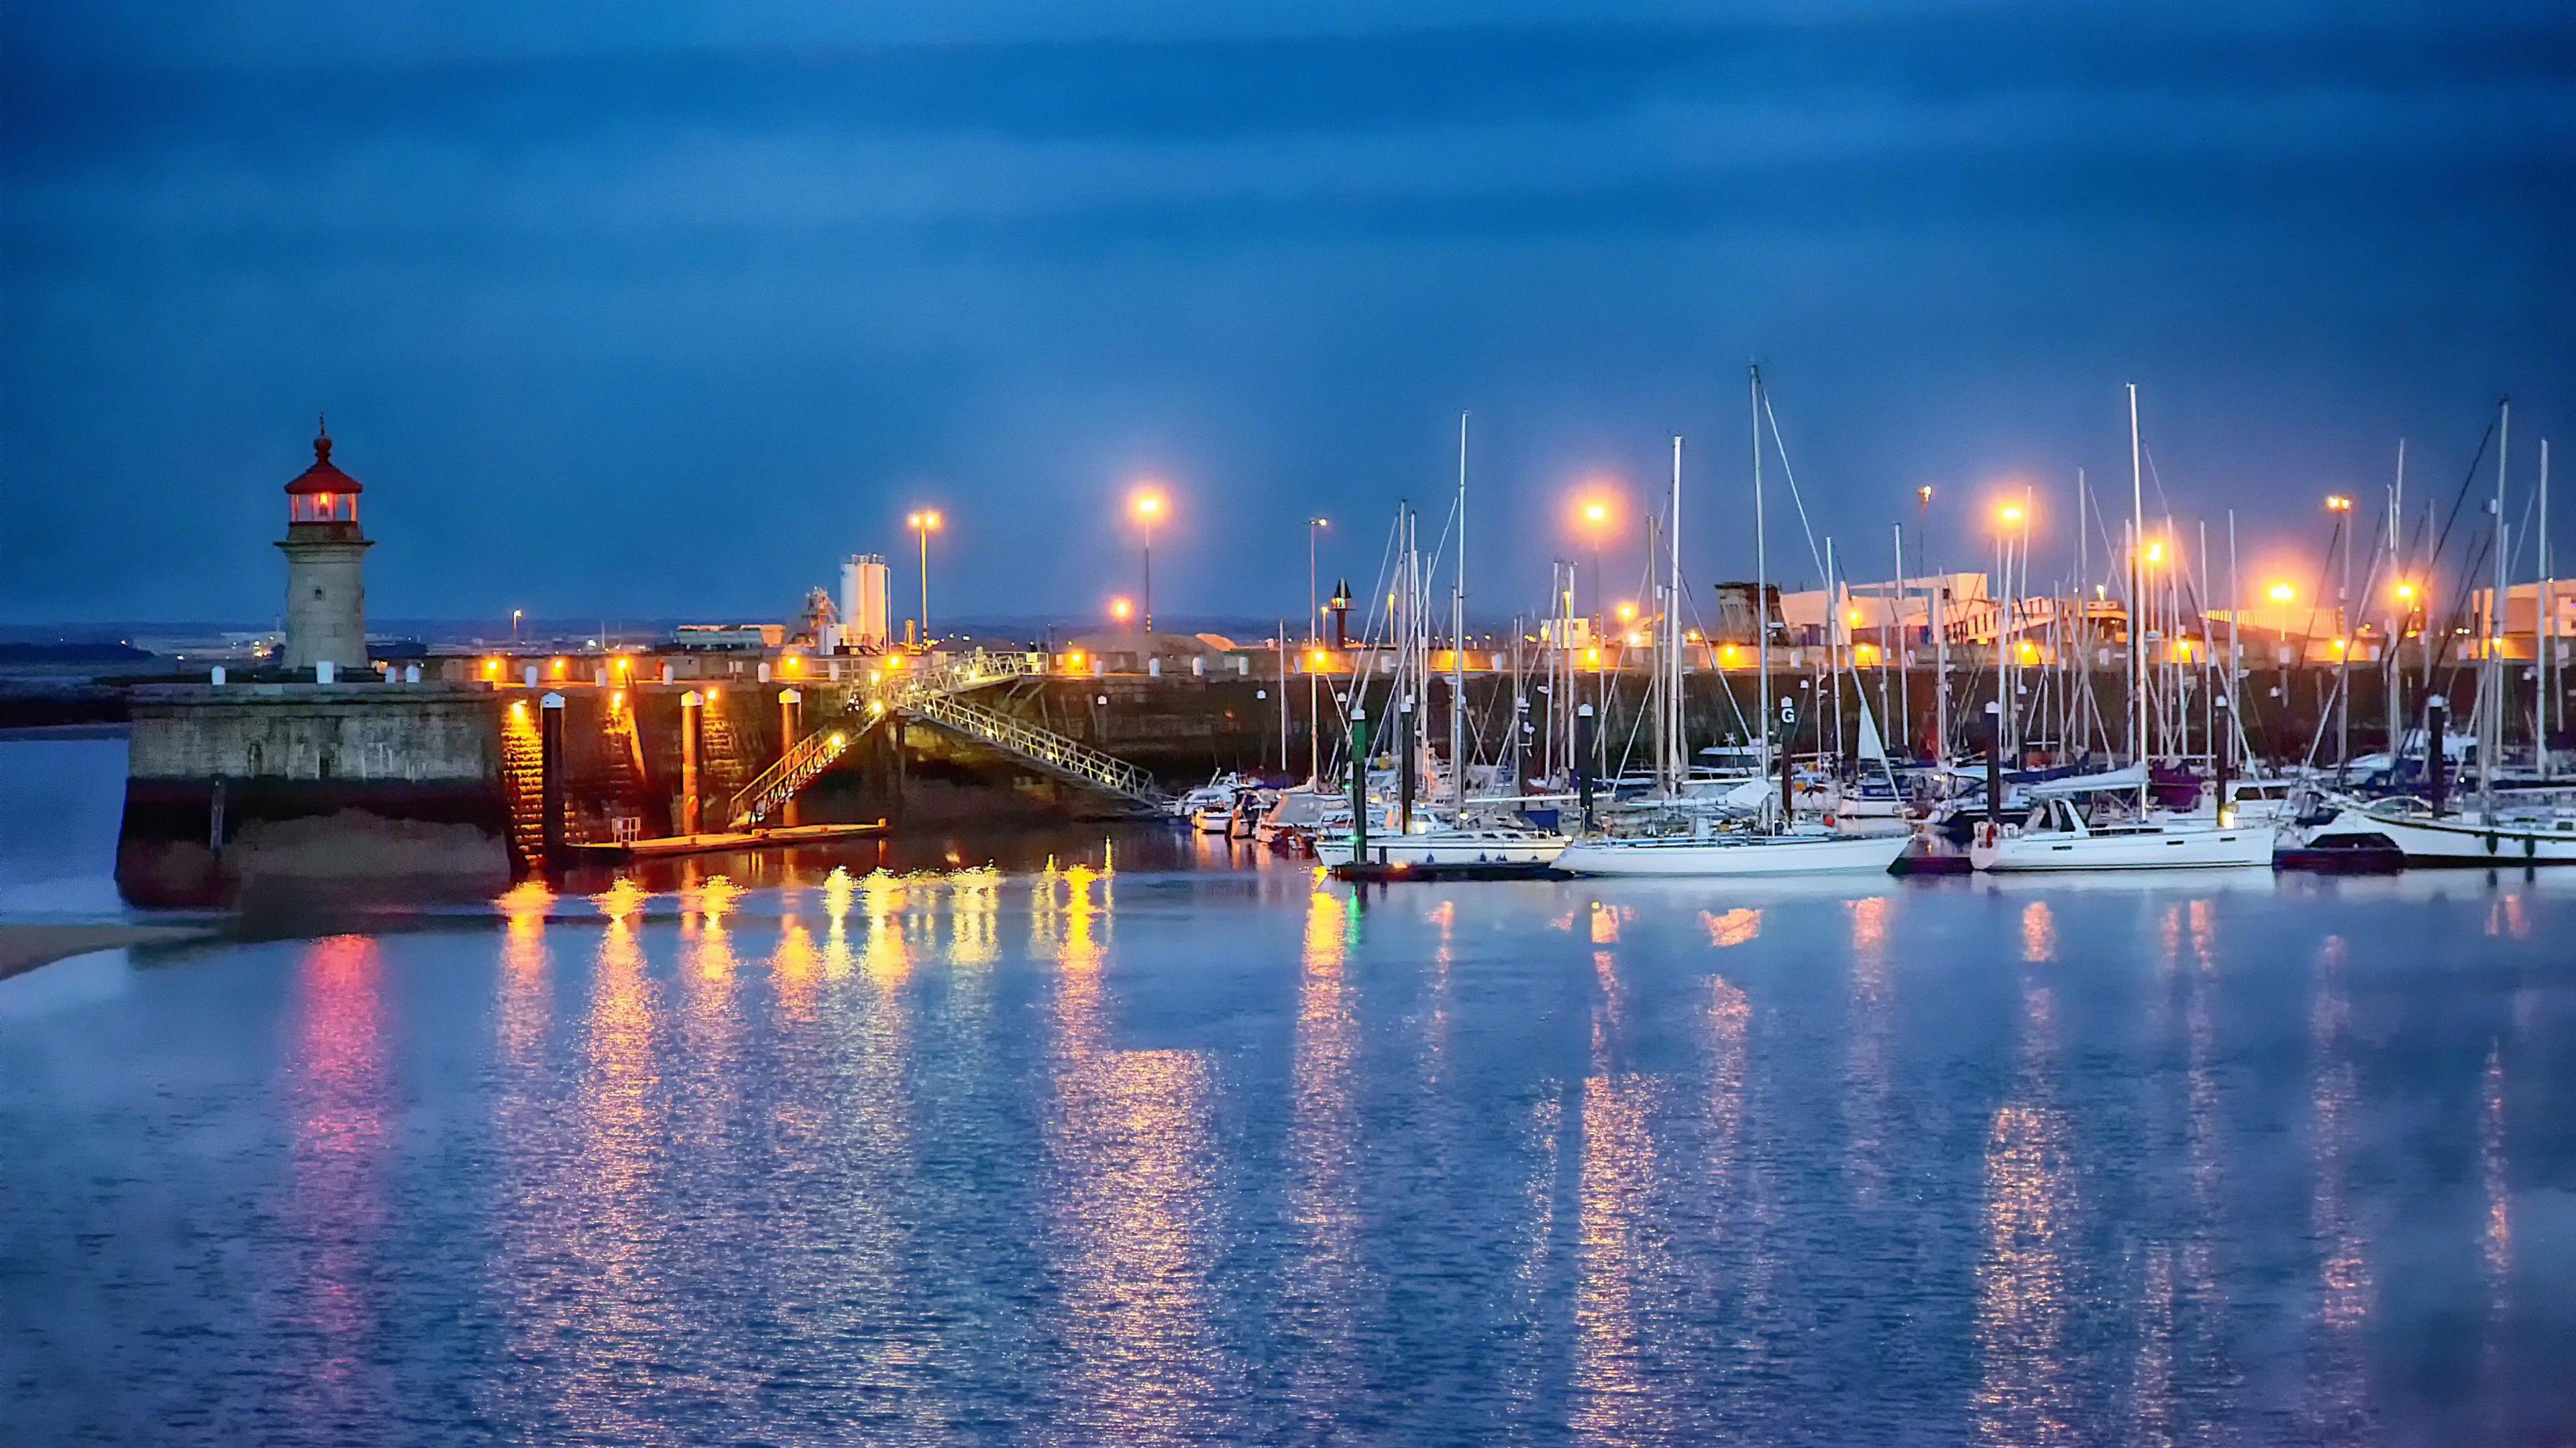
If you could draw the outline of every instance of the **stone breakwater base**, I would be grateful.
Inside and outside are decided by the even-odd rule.
[[[147,687],[133,692],[129,779],[117,859],[118,888],[131,903],[148,907],[225,906],[266,888],[332,890],[360,883],[414,883],[436,893],[464,894],[505,888],[511,876],[509,804],[501,773],[500,717],[491,692],[463,687],[275,684]]]

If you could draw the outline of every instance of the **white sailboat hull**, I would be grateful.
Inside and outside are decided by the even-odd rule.
[[[2490,824],[2480,813],[2394,818],[2347,808],[2311,833],[2311,838],[2350,834],[2384,836],[2403,852],[2409,865],[2456,865],[2576,864],[2576,827],[2560,829],[2558,820],[2501,818]]]
[[[1485,866],[1545,866],[1554,863],[1569,846],[1564,836],[1532,832],[1463,830],[1410,834],[1372,834],[1367,841],[1363,863],[1414,868]],[[1316,860],[1329,869],[1354,864],[1354,842],[1348,833],[1319,837],[1316,842]]]
[[[2274,849],[2274,831],[2267,825],[2223,829],[2171,827],[2076,835],[2055,830],[2026,833],[2005,832],[1990,840],[1972,841],[1969,852],[1972,866],[1979,871],[2014,872],[2270,867]]]
[[[1624,839],[1583,841],[1568,846],[1555,862],[1559,870],[1587,876],[1712,878],[1833,873],[1886,873],[1911,842],[1909,833],[1863,837],[1817,836],[1746,836],[1706,840]]]

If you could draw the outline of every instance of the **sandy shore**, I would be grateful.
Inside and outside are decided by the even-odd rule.
[[[137,945],[170,943],[211,938],[219,932],[212,925],[77,924],[0,924],[0,980],[57,960],[95,951]]]

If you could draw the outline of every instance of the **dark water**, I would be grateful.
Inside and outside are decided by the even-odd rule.
[[[0,985],[0,1378],[9,1442],[546,1443],[981,1441],[2516,1442],[2562,1440],[2576,1421],[2575,879],[2191,880],[2076,889],[1878,881],[1810,889],[1516,884],[1320,892],[1303,870],[1151,870],[1068,839],[1054,870],[858,876],[736,894],[728,883],[511,900],[496,923],[65,962]]]

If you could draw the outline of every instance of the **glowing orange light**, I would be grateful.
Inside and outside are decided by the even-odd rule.
[[[622,707],[623,699],[623,691],[612,691],[609,702],[609,706],[612,712]]]
[[[2160,542],[2150,542],[2146,548],[2144,556],[2145,561],[2150,564],[2161,564],[2164,560],[2164,545]]]
[[[1167,501],[1161,492],[1149,488],[1138,492],[1131,498],[1131,508],[1139,519],[1149,524],[1158,518],[1167,509]]]
[[[1622,622],[1632,621],[1637,616],[1637,605],[1633,602],[1622,602],[1617,607],[1617,614]]]
[[[2006,504],[1999,511],[1999,519],[2007,527],[2016,526],[2024,522],[2025,514],[2023,508],[2018,505]]]
[[[483,664],[483,672],[486,677],[497,677],[501,669],[501,661],[496,658],[487,658]]]
[[[632,660],[621,656],[614,661],[614,668],[618,674],[623,675],[631,670]]]
[[[2414,583],[2407,581],[2399,581],[2394,588],[2395,596],[2402,601],[2412,601],[2417,595],[2417,588]]]
[[[801,676],[803,669],[803,661],[801,656],[795,655],[788,655],[782,661],[783,671],[791,677]]]
[[[720,688],[710,685],[704,692],[705,703],[714,704],[721,696]]]
[[[1329,656],[1326,651],[1318,649],[1311,652],[1308,659],[1309,669],[1320,670],[1326,667],[1329,661]]]
[[[2268,597],[2275,603],[2286,604],[2292,602],[2295,597],[2295,589],[2287,582],[2276,582],[2267,591]]]
[[[566,673],[567,667],[567,661],[561,658],[557,658],[550,661],[550,670],[555,676],[560,677]]]
[[[1067,656],[1068,666],[1077,668],[1081,667],[1084,662],[1085,655],[1079,650],[1070,652]]]
[[[1112,618],[1123,624],[1129,620],[1133,613],[1133,606],[1130,600],[1124,597],[1118,597],[1111,601],[1109,611]]]
[[[944,525],[942,514],[935,510],[923,510],[910,513],[907,518],[907,527],[914,531],[925,533],[941,530]]]
[[[1577,501],[1576,520],[1580,527],[1591,534],[1596,540],[1611,531],[1615,522],[1615,512],[1612,499],[1603,494],[1596,494]]]
[[[2352,501],[2349,497],[2341,495],[2329,495],[2324,502],[2327,510],[2340,512],[2349,511],[2352,505]]]

